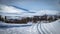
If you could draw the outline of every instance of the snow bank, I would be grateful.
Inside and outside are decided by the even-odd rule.
[[[60,20],[57,20],[57,21],[49,23],[42,23],[41,25],[42,33],[45,34],[60,34]]]

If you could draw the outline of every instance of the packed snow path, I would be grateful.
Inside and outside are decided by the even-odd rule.
[[[11,25],[7,25],[6,27],[3,28],[1,28],[2,25],[4,25],[5,26],[6,24],[5,25],[3,24],[2,25],[0,24],[0,34],[60,34],[60,20],[57,20],[58,21],[52,22],[52,23],[42,23],[42,22],[40,23],[33,24],[31,25],[31,24],[29,26],[27,25],[27,27],[25,26],[24,27],[20,25],[16,25],[16,24],[12,26]],[[7,26],[9,26],[8,28]],[[17,26],[19,26],[18,28]],[[16,27],[15,27],[16,26]]]

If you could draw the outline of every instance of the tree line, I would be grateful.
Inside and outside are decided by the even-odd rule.
[[[44,21],[52,22],[57,20],[60,19],[60,16],[55,15],[51,16],[53,15],[47,15],[39,16],[27,17],[20,20],[16,19],[7,19],[7,17],[6,15],[4,19],[0,14],[0,21],[3,21],[7,23],[22,23],[20,24],[25,23],[31,22],[36,23],[39,21],[39,22]]]

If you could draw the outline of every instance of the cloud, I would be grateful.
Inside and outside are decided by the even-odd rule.
[[[59,11],[53,10],[43,10],[42,12],[45,14],[53,15],[57,15]]]
[[[8,15],[13,16],[11,15],[16,16],[14,15],[18,16],[22,16],[26,17],[26,16],[30,17],[39,15],[39,16],[47,14],[48,15],[58,15],[60,12],[55,10],[42,10],[38,11],[30,10],[31,12],[35,12],[33,13],[29,13],[26,11],[19,9],[16,8],[12,6],[2,5],[0,5],[0,12],[2,15],[6,15],[10,16]]]
[[[36,13],[32,15],[40,15],[41,16],[46,14],[47,15],[56,15],[60,14],[60,11],[54,10],[40,10],[38,11],[30,10]]]
[[[1,15],[20,15],[24,13],[26,13],[26,11],[19,9],[16,8],[12,6],[2,5],[0,3],[0,11]]]
[[[24,10],[21,10],[11,6],[4,5],[0,5],[0,12],[1,12],[5,13],[3,12],[8,13],[17,13],[18,14],[24,12]]]
[[[14,8],[16,7],[5,5],[1,5],[0,3],[0,15],[9,16],[26,16],[24,17],[29,16],[31,16],[35,13],[30,12],[20,9]]]

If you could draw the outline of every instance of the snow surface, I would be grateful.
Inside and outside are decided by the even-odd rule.
[[[0,26],[0,34],[60,34],[60,20],[57,20],[57,21],[49,23],[41,23],[43,22],[39,23],[39,22],[35,24],[33,24],[30,26],[27,25],[27,28],[25,25],[24,27],[19,25],[21,27],[14,27],[17,26],[16,24],[12,27],[8,28],[10,27],[6,27],[2,28]],[[11,26],[11,25],[12,24],[8,25]],[[1,24],[0,23],[0,25],[1,25]]]

